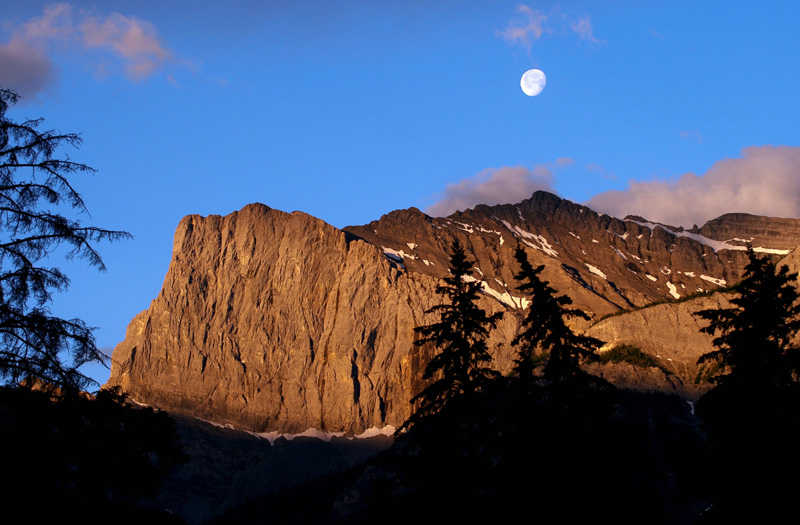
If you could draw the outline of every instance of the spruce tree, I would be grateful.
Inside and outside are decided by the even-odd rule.
[[[516,362],[515,370],[522,379],[533,379],[535,370],[534,360],[541,358],[544,362],[542,377],[549,382],[556,383],[574,377],[586,375],[580,368],[581,360],[593,357],[595,352],[604,342],[595,338],[574,333],[566,324],[565,319],[573,318],[590,319],[582,310],[567,308],[573,301],[566,295],[557,296],[555,291],[548,282],[541,279],[540,275],[544,268],[543,264],[535,268],[531,265],[523,248],[519,245],[515,252],[515,258],[520,265],[520,270],[514,277],[520,283],[517,289],[530,295],[531,303],[522,324],[522,330],[511,343],[519,347],[519,356]]]
[[[720,366],[719,374],[711,379],[717,384],[697,402],[696,412],[703,422],[708,438],[708,458],[712,484],[713,504],[701,517],[711,523],[735,520],[769,522],[780,522],[797,510],[794,503],[798,487],[794,480],[800,464],[796,449],[800,434],[800,386],[798,382],[798,350],[791,345],[800,327],[800,296],[795,286],[797,275],[784,266],[777,270],[776,264],[765,257],[758,257],[751,249],[743,280],[734,288],[738,295],[731,299],[732,307],[702,310],[695,315],[710,322],[702,331],[716,336],[713,341],[716,350],[705,354],[697,362],[701,364],[712,363]]]
[[[694,314],[710,322],[702,331],[716,336],[712,343],[718,349],[700,356],[698,364],[717,363],[722,366],[722,372],[711,380],[721,385],[736,385],[759,388],[785,387],[795,382],[799,364],[791,341],[800,329],[800,295],[794,285],[798,274],[790,273],[785,265],[778,270],[776,264],[764,257],[758,257],[751,248],[748,252],[750,258],[743,279],[734,289],[739,295],[731,300],[732,308],[703,310]]]
[[[471,277],[474,261],[468,259],[458,239],[452,242],[450,258],[450,274],[435,290],[447,300],[427,310],[426,314],[438,314],[438,322],[414,328],[422,337],[414,342],[416,346],[430,345],[439,351],[426,366],[423,378],[435,380],[412,399],[412,403],[420,405],[404,427],[410,426],[427,416],[440,412],[448,403],[468,393],[476,393],[484,390],[488,383],[500,375],[485,364],[491,361],[486,341],[490,331],[502,317],[503,311],[489,315],[477,305],[482,283]]]

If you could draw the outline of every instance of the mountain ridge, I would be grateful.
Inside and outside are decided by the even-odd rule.
[[[543,277],[593,319],[574,328],[604,334],[609,345],[635,339],[648,353],[663,354],[668,373],[633,370],[625,374],[630,385],[694,395],[697,358],[710,343],[699,338],[685,351],[665,350],[684,337],[668,321],[661,324],[671,334],[659,350],[653,338],[634,338],[638,326],[653,319],[631,313],[597,322],[606,315],[715,289],[740,279],[748,258],[742,245],[726,243],[739,225],[776,257],[789,251],[783,247],[800,237],[800,221],[733,217],[704,230],[720,238],[646,222],[614,218],[541,191],[520,203],[477,207],[442,218],[431,217],[414,208],[393,211],[365,225],[338,229],[303,212],[287,213],[254,203],[223,217],[190,215],[180,221],[175,234],[172,260],[159,296],[129,324],[125,340],[114,349],[109,385],[119,385],[139,402],[255,431],[302,432],[308,428],[359,433],[370,427],[398,426],[411,414],[409,400],[423,385],[422,374],[434,348],[414,348],[414,328],[431,320],[425,311],[440,301],[434,289],[447,272],[449,246],[457,237],[475,263],[474,278],[483,283],[482,308],[508,312],[489,340],[497,370],[509,372],[516,351],[510,346],[528,298],[516,290],[514,248],[522,244],[534,265],[544,264]]]

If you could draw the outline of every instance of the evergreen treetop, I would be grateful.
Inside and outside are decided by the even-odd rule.
[[[710,322],[701,331],[716,336],[712,342],[717,349],[700,357],[697,364],[717,362],[724,366],[722,373],[711,379],[721,385],[760,386],[784,387],[795,381],[800,365],[795,348],[791,347],[791,341],[800,329],[800,296],[794,284],[798,274],[790,273],[785,265],[777,269],[776,264],[765,257],[759,257],[749,248],[748,253],[750,259],[745,271],[743,280],[734,288],[738,295],[731,300],[732,308],[702,310],[695,315]]]
[[[435,380],[411,400],[421,404],[410,421],[412,423],[422,417],[440,412],[447,403],[464,394],[481,391],[489,381],[500,375],[486,365],[491,360],[486,341],[490,331],[502,317],[503,311],[489,315],[477,305],[482,283],[472,278],[474,261],[468,259],[460,242],[456,239],[452,244],[450,259],[450,274],[435,290],[447,300],[428,309],[426,314],[439,314],[439,321],[414,329],[422,337],[413,343],[417,346],[430,345],[439,351],[426,366],[423,378]]]
[[[533,268],[523,248],[519,245],[515,252],[515,258],[520,265],[520,270],[514,277],[520,283],[516,289],[530,294],[531,303],[521,325],[523,329],[515,338],[511,344],[519,346],[519,356],[516,362],[515,370],[522,379],[531,379],[534,374],[534,358],[541,354],[545,363],[542,373],[545,381],[556,382],[583,374],[580,365],[580,360],[592,357],[603,342],[593,337],[576,334],[567,326],[565,319],[573,318],[590,319],[582,310],[567,308],[573,301],[566,295],[556,296],[556,290],[540,277],[544,265]]]

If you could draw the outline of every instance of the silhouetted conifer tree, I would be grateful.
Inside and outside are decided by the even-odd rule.
[[[436,290],[446,301],[429,309],[426,313],[439,315],[439,321],[415,329],[422,337],[414,343],[418,346],[431,345],[438,351],[427,365],[423,378],[435,380],[412,399],[412,403],[419,403],[419,407],[404,427],[412,425],[426,416],[440,412],[446,404],[466,393],[474,393],[482,391],[492,379],[499,377],[499,373],[484,365],[491,361],[486,342],[489,331],[502,316],[502,311],[489,315],[477,305],[482,283],[471,277],[474,262],[468,259],[457,238],[453,241],[450,259],[450,274]]]
[[[718,384],[698,401],[696,409],[708,433],[710,475],[712,484],[713,503],[702,517],[702,521],[711,523],[737,521],[777,522],[796,510],[795,499],[800,486],[795,478],[800,465],[796,451],[800,436],[800,393],[798,389],[798,350],[791,345],[800,327],[800,295],[795,287],[797,274],[790,273],[786,265],[777,270],[776,264],[764,257],[758,257],[750,248],[744,279],[734,288],[738,295],[730,300],[734,307],[699,311],[696,315],[710,322],[702,331],[716,336],[712,342],[717,349],[702,356],[697,363],[715,363],[721,367],[719,374],[712,379]]]
[[[545,266],[532,267],[523,248],[518,246],[514,255],[520,266],[520,271],[514,276],[521,284],[516,288],[530,295],[531,302],[526,315],[522,322],[522,330],[511,343],[519,347],[519,355],[515,368],[521,378],[530,380],[534,374],[534,359],[540,355],[544,363],[542,377],[546,380],[554,383],[578,376],[587,375],[580,368],[581,359],[591,358],[603,342],[595,338],[577,334],[567,326],[565,319],[572,318],[589,319],[588,315],[581,310],[566,308],[573,302],[567,295],[556,296],[556,291],[539,277]]]
[[[86,362],[107,360],[97,348],[91,329],[81,319],[63,319],[52,315],[48,307],[53,291],[64,291],[70,280],[57,268],[49,266],[49,257],[58,249],[68,248],[66,259],[82,258],[103,271],[104,263],[92,244],[96,241],[129,238],[129,233],[83,225],[72,216],[87,212],[85,204],[69,179],[72,174],[94,172],[92,168],[56,154],[62,145],[79,146],[82,140],[78,134],[37,130],[43,119],[15,122],[7,117],[8,108],[19,100],[16,93],[0,88],[0,222],[0,383],[15,385],[24,379],[35,378],[64,389],[83,389],[92,381],[77,369]]]
[[[734,288],[738,295],[731,300],[732,308],[703,310],[694,314],[710,322],[702,331],[716,336],[713,342],[717,349],[700,357],[698,364],[717,362],[722,366],[722,372],[711,379],[721,385],[739,384],[750,388],[767,388],[788,386],[797,380],[799,360],[796,349],[792,347],[791,341],[800,329],[800,295],[794,285],[798,274],[790,273],[785,265],[778,270],[776,264],[764,257],[757,257],[751,248],[748,252],[750,258],[742,281]]]

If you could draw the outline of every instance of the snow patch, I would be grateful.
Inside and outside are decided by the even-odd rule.
[[[466,232],[471,234],[475,232],[474,231],[473,226],[465,223],[462,223],[458,221],[454,221],[458,226],[458,228]]]
[[[695,277],[695,276],[694,272],[684,272],[684,275],[691,277]]]
[[[718,286],[724,286],[727,284],[725,279],[718,279],[708,276],[704,275],[700,275],[700,278],[707,281],[711,282],[717,285]]]
[[[412,250],[419,246],[415,243],[409,242],[410,243],[406,243],[408,247]]]
[[[479,231],[483,233],[493,233],[499,235],[501,235],[501,232],[499,231],[494,230],[486,229],[481,225],[478,225],[478,231]]]
[[[313,428],[309,428],[300,434],[282,433],[275,431],[259,433],[249,432],[248,433],[255,436],[269,441],[272,446],[276,440],[282,437],[290,441],[297,437],[302,437],[315,438],[329,443],[332,438],[345,436],[345,432],[328,432]],[[373,427],[360,434],[347,438],[352,439],[365,439],[380,435],[391,436],[395,433],[396,429],[393,425],[388,425],[382,428]]]
[[[389,258],[397,262],[403,262],[406,258],[414,260],[418,259],[418,256],[411,254],[406,254],[403,250],[398,251],[387,247],[381,246],[383,253]]]
[[[669,290],[669,292],[675,299],[679,299],[681,296],[677,292],[677,288],[673,283],[669,282],[666,283],[666,284]]]
[[[628,260],[627,256],[614,246],[612,245],[609,246],[621,257],[625,260]]]
[[[427,260],[424,260],[422,261],[426,266],[433,265],[434,263]]]
[[[600,270],[598,268],[591,265],[587,263],[584,263],[588,268],[590,272],[599,276],[604,279],[606,279],[606,274],[605,274]]]
[[[372,427],[366,430],[363,433],[353,436],[357,439],[364,439],[374,437],[380,435],[388,436],[392,436],[396,432],[396,428],[390,424],[385,427],[381,428],[376,427]]]
[[[501,220],[504,226],[511,232],[524,239],[531,239],[539,243],[539,246],[533,245],[532,243],[523,241],[529,246],[534,249],[542,251],[552,257],[557,257],[559,253],[554,250],[550,244],[543,236],[532,233],[515,226],[513,226],[505,220]]]
[[[646,274],[646,277],[652,281],[657,281],[657,278],[649,274]]]
[[[513,308],[524,309],[530,305],[531,301],[525,298],[512,296],[510,293],[506,292],[501,293],[491,288],[486,282],[481,280],[480,283],[482,292],[493,297],[502,303]],[[478,282],[478,279],[471,276],[463,276],[462,279],[466,282]]]

